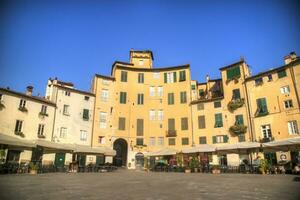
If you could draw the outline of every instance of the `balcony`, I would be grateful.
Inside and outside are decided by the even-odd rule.
[[[166,137],[176,137],[177,135],[177,131],[175,130],[167,130],[166,133]]]
[[[274,137],[266,137],[264,138],[260,138],[260,143],[265,143],[270,142],[274,140]]]

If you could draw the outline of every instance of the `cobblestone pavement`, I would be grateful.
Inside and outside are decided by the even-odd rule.
[[[47,199],[60,200],[64,199],[81,200],[108,199],[118,200],[119,199],[141,200],[192,199],[198,200],[205,199],[211,199],[215,200],[220,199],[224,200],[241,199],[251,200],[262,199],[279,200],[300,199],[300,176],[286,175],[261,175],[239,174],[222,174],[218,175],[208,174],[195,174],[152,172],[144,172],[124,170],[117,170],[119,171],[108,173],[56,173],[33,175],[26,174],[18,175],[0,175],[0,200],[11,199],[21,200],[23,199],[34,200]]]

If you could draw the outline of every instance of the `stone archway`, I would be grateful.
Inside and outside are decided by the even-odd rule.
[[[119,167],[124,166],[126,166],[127,160],[128,145],[126,140],[121,138],[115,140],[113,144],[113,148],[116,152],[116,154],[113,159],[113,163],[114,165]]]

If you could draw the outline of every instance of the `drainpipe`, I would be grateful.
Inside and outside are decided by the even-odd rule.
[[[53,124],[52,133],[51,140],[53,140],[53,139],[55,128],[56,114],[57,108],[58,110],[57,105],[57,100],[58,92],[58,88],[56,88],[56,92],[55,101],[56,106],[54,111],[54,115]],[[54,85],[51,86],[54,88]]]
[[[191,82],[191,71],[189,67],[189,72],[190,80],[189,84],[190,92],[190,104],[189,102],[191,117],[191,123],[192,139],[192,146],[195,146],[194,137],[194,133],[193,129],[194,131],[193,122],[193,113],[191,101],[192,101],[192,97]],[[197,85],[195,85],[196,91],[197,89]]]
[[[97,85],[98,81],[96,76],[95,75],[94,82],[95,84],[95,78],[96,80],[96,87],[95,87],[93,93],[95,94],[94,103],[93,118],[92,123],[92,127],[91,142],[91,148],[93,145],[94,129],[95,111],[96,113],[96,100],[97,88],[98,88]],[[96,92],[94,92],[95,91],[96,89]]]

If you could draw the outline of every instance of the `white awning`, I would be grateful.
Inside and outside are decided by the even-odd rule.
[[[300,149],[300,137],[293,137],[295,138],[291,138],[279,140],[265,143],[262,144],[262,147],[265,149],[271,149],[285,151],[296,149]]]
[[[146,156],[163,156],[170,155],[174,155],[178,152],[174,149],[168,148],[163,148],[157,151],[145,153]]]
[[[250,150],[257,149],[261,147],[261,144],[257,142],[239,142],[241,143],[232,144],[228,144],[220,146],[219,146],[215,149],[218,151],[233,151],[231,152],[240,151],[245,151]]]
[[[26,140],[28,139],[23,139],[16,137],[7,135],[0,133],[0,144],[5,144],[11,146],[24,147],[28,147],[33,148],[31,147],[36,147],[35,143],[33,142],[35,141]]]
[[[102,154],[108,156],[114,156],[116,155],[116,151],[107,147],[93,147],[82,145],[80,145],[76,144],[75,147],[74,153],[78,153],[91,154],[89,155],[96,154]]]
[[[193,147],[186,148],[182,150],[182,153],[198,153],[202,152],[201,153],[209,152],[213,152],[217,149],[214,146],[206,144],[200,144],[202,145],[197,145]]]
[[[45,152],[56,152],[63,151],[70,152],[74,151],[74,145],[70,144],[66,144],[53,142],[51,141],[43,140],[37,139],[39,140],[35,140],[36,145],[44,147]]]

